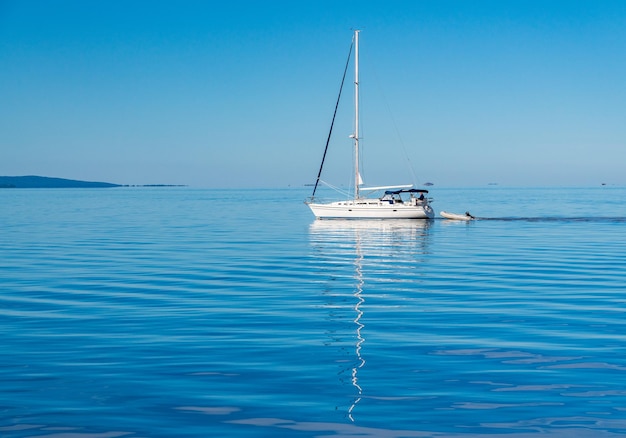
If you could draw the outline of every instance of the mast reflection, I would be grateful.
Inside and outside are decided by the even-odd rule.
[[[364,282],[363,277],[363,255],[361,245],[361,238],[360,233],[356,233],[355,238],[355,242],[356,258],[354,263],[355,269],[355,278],[356,282],[354,296],[356,299],[354,310],[356,314],[354,321],[356,328],[357,341],[355,351],[357,359],[357,363],[352,369],[352,385],[357,389],[357,396],[348,410],[348,418],[354,422],[352,413],[356,405],[361,401],[362,389],[358,382],[358,370],[364,366],[365,361],[361,354],[362,345],[365,340],[362,335],[362,330],[365,326],[361,322],[363,312],[360,307],[365,301],[362,295]]]
[[[328,269],[321,268],[323,272],[330,274],[325,290],[327,294],[332,287],[337,287],[336,280],[345,277],[345,272],[349,271],[346,286],[350,290],[349,294],[352,298],[350,306],[353,314],[351,320],[355,327],[356,341],[353,352],[355,358],[345,370],[350,373],[350,381],[355,393],[347,410],[347,418],[354,423],[355,408],[362,400],[364,391],[359,380],[359,371],[367,364],[362,352],[366,340],[363,334],[366,325],[362,320],[364,315],[366,288],[366,267],[377,267],[376,262],[368,259],[399,259],[412,260],[428,253],[428,235],[431,221],[427,220],[357,220],[315,220],[310,227],[310,240],[313,247],[319,251],[319,259]],[[333,334],[333,343],[340,343],[331,330],[328,334]],[[331,317],[338,318],[339,312],[331,311]],[[334,309],[338,305],[329,303],[329,309]]]

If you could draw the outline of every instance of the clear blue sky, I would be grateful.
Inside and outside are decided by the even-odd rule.
[[[366,183],[379,184],[414,182],[407,176],[403,150],[409,157],[419,182],[430,181],[440,186],[478,186],[493,182],[508,185],[573,185],[626,184],[626,1],[531,1],[432,0],[384,1],[313,0],[291,1],[164,1],[0,0],[0,175],[40,175],[131,184],[170,183],[206,187],[285,187],[313,182],[318,169],[353,28],[361,28],[362,118]],[[339,184],[347,182],[344,155],[350,148],[351,92],[348,88],[329,162],[324,179]]]

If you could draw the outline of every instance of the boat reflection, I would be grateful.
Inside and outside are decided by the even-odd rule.
[[[351,297],[349,306],[351,313],[350,319],[355,328],[352,332],[356,334],[356,342],[352,341],[354,348],[350,354],[355,359],[348,361],[350,365],[342,370],[341,374],[349,372],[351,384],[354,390],[354,396],[347,410],[347,417],[354,423],[354,410],[363,398],[363,389],[359,381],[359,371],[367,364],[362,352],[365,341],[364,333],[365,325],[363,319],[367,293],[366,279],[375,280],[385,271],[384,267],[385,263],[399,264],[406,263],[413,265],[428,253],[428,237],[432,221],[428,220],[316,220],[311,224],[309,232],[311,245],[317,251],[316,258],[321,265],[321,270],[326,277],[323,292],[329,299],[327,304],[331,318],[331,323],[344,323],[346,317],[341,318],[342,312],[338,309],[345,306],[343,297]],[[328,335],[331,339],[330,345],[341,345],[343,341],[335,329],[329,329]]]
[[[309,232],[311,243],[325,255],[332,257],[340,256],[345,257],[358,257],[358,251],[363,251],[366,257],[381,256],[387,256],[412,260],[417,256],[429,254],[428,238],[433,221],[429,220],[316,220],[311,223]]]

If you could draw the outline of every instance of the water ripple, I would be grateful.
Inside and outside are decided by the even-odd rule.
[[[550,204],[532,208],[563,209],[561,217],[514,217],[509,199],[520,199],[516,191],[492,193],[483,215],[498,218],[465,223],[442,221],[314,221],[298,202],[283,202],[285,197],[301,195],[290,191],[257,191],[247,203],[236,202],[243,191],[180,190],[32,191],[1,193],[9,212],[0,231],[0,328],[6,353],[0,366],[0,435],[8,437],[225,436],[325,436],[450,437],[497,436],[612,437],[626,434],[624,381],[626,361],[622,353],[626,342],[626,268],[623,211],[606,218],[578,218],[574,204],[554,204],[559,193],[569,200],[568,191],[551,192]],[[264,206],[280,202],[286,205],[285,215],[270,214]]]

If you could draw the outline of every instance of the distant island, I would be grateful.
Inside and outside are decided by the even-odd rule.
[[[74,180],[69,179],[37,176],[0,176],[0,188],[103,188],[126,187],[131,187],[131,185],[125,185],[103,182],[98,182]],[[132,185],[132,187],[180,187],[177,185],[155,184],[149,185]]]

